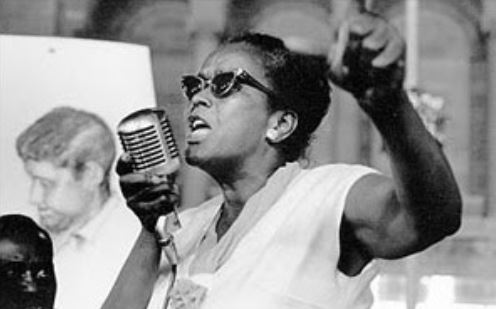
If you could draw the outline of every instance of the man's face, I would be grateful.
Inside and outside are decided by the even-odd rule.
[[[56,286],[53,263],[37,253],[34,246],[29,244],[20,244],[8,239],[0,239],[0,279],[0,308],[19,309],[46,309],[53,308]]]
[[[30,194],[30,199],[31,203],[37,206],[41,225],[49,231],[53,233],[59,233],[69,229],[72,225],[81,220],[88,215],[88,207],[89,201],[92,197],[92,190],[95,188],[90,188],[83,179],[76,179],[71,169],[57,166],[47,161],[27,161],[25,164],[26,171],[30,175],[32,182]]]

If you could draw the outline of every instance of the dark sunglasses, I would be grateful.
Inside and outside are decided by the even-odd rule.
[[[240,68],[233,71],[218,73],[210,79],[197,75],[185,75],[182,77],[181,86],[184,94],[188,100],[192,99],[194,95],[207,88],[210,88],[211,93],[217,98],[224,98],[241,89],[240,85],[243,84],[250,86],[272,97],[275,97],[275,93],[270,89],[259,82],[246,71]]]

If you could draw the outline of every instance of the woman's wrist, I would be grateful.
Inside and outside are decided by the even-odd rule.
[[[382,121],[398,119],[404,109],[406,104],[410,104],[406,92],[400,88],[388,88],[384,87],[383,89],[376,88],[367,93],[362,97],[356,98],[359,104],[364,111],[373,121]]]

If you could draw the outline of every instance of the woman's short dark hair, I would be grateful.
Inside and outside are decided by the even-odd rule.
[[[249,32],[234,37],[227,40],[223,45],[244,44],[248,52],[258,58],[265,70],[266,77],[277,96],[269,98],[269,105],[272,110],[290,110],[296,113],[298,117],[298,125],[294,132],[278,146],[287,163],[294,161],[302,156],[310,142],[312,134],[317,128],[329,109],[330,103],[330,85],[327,77],[328,71],[328,64],[324,56],[302,54],[290,51],[281,39],[269,35]]]

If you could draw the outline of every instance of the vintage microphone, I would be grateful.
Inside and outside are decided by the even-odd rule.
[[[180,166],[179,153],[168,118],[164,110],[148,108],[136,111],[125,117],[118,125],[118,134],[122,145],[124,149],[130,156],[132,160],[131,167],[134,172],[143,172],[158,176],[164,176],[169,175],[177,171]]]
[[[131,157],[131,168],[133,172],[140,173],[153,177],[167,177],[178,171],[180,167],[180,162],[179,153],[166,112],[161,109],[146,108],[134,112],[125,117],[118,125],[117,131],[124,151]],[[159,245],[161,246],[163,251],[171,266],[172,273],[165,306],[167,308],[169,298],[169,294],[174,284],[177,271],[178,256],[172,233],[167,228],[168,224],[168,220],[173,220],[172,224],[180,228],[180,225],[175,204],[173,212],[167,215],[160,216],[155,227],[155,231],[160,235]]]
[[[179,170],[180,166],[180,162],[179,153],[166,112],[162,109],[154,108],[146,108],[134,112],[122,119],[118,125],[117,130],[123,149],[131,157],[131,168],[134,173],[142,173],[149,177],[154,177],[165,178],[173,174]],[[164,233],[165,216],[161,216],[158,221],[156,228],[158,233]],[[174,208],[173,214],[175,221],[174,223],[178,222],[176,209]]]

